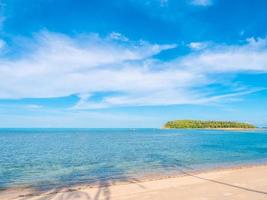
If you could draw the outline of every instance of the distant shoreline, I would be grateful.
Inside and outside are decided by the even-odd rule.
[[[226,130],[230,131],[234,130],[232,131],[237,130],[235,131],[242,130],[264,130],[267,128],[169,128],[163,127],[160,129],[175,130],[184,130],[182,129],[188,130],[192,129],[193,130]]]

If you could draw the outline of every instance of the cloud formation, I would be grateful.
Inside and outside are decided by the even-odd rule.
[[[182,59],[180,64],[189,68],[193,68],[198,69],[202,72],[205,71],[211,73],[236,72],[240,71],[247,72],[267,72],[267,39],[257,38],[259,39],[252,38],[248,38],[245,44],[241,45],[214,45],[211,47],[206,49],[198,54],[189,55]]]
[[[192,49],[193,50],[200,50],[205,48],[208,47],[209,43],[207,42],[190,42],[192,43],[188,44],[188,47]]]
[[[93,109],[117,106],[164,105],[183,104],[201,104],[229,99],[257,91],[253,88],[249,89],[243,86],[228,88],[228,92],[224,94],[208,90],[204,92],[203,88],[213,84],[225,84],[213,75],[224,73],[251,72],[267,72],[267,40],[251,38],[243,44],[238,46],[215,45],[189,54],[171,61],[158,60],[153,57],[164,50],[170,50],[178,45],[172,44],[154,44],[144,41],[132,41],[119,33],[112,33],[106,37],[101,37],[96,34],[92,34],[75,37],[70,37],[65,35],[47,32],[43,32],[36,35],[27,47],[27,51],[19,57],[9,58],[2,56],[0,60],[0,99],[49,98],[73,95],[79,96],[80,100],[72,109]],[[96,100],[92,97],[97,93],[103,93],[100,99]]]

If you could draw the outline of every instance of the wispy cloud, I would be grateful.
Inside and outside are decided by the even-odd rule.
[[[192,42],[188,44],[188,47],[192,49],[193,50],[201,50],[208,47],[209,46],[209,42]]]
[[[125,42],[129,41],[129,39],[120,33],[116,32],[113,32],[109,34],[109,37],[112,39]]]
[[[71,109],[93,109],[117,106],[162,105],[183,104],[201,104],[209,102],[216,102],[227,99],[231,100],[232,96],[240,96],[248,94],[246,90],[257,92],[252,88],[243,87],[241,91],[236,88],[229,88],[227,94],[222,94],[218,91],[204,91],[199,88],[204,88],[212,84],[224,84],[216,79],[214,75],[222,73],[253,72],[267,72],[267,39],[249,39],[245,44],[237,46],[213,45],[172,61],[156,60],[154,56],[165,50],[176,47],[176,44],[154,44],[144,41],[132,41],[119,33],[114,33],[104,38],[94,34],[72,38],[65,35],[46,32],[42,32],[36,35],[30,45],[33,49],[27,52],[20,57],[11,59],[1,57],[0,62],[0,98],[18,99],[23,98],[46,98],[67,96],[75,94],[80,97],[80,101]],[[111,92],[97,101],[92,98],[94,94],[100,92]]]
[[[186,66],[188,68],[194,68],[201,71],[202,73],[205,71],[210,73],[237,72],[241,71],[254,72],[267,72],[267,39],[257,38],[248,38],[245,44],[241,45],[215,45],[210,48],[204,50],[197,54],[188,55],[181,60],[180,65]]]
[[[194,5],[201,6],[208,6],[212,5],[213,1],[211,0],[192,0],[192,4]]]

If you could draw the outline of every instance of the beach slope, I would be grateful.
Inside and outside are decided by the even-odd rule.
[[[60,200],[96,200],[100,199],[107,200],[175,200],[179,199],[188,200],[227,200],[231,199],[238,200],[267,200],[267,166],[255,166],[253,167],[249,167],[230,169],[219,170],[195,174],[187,173],[185,176],[146,181],[136,182],[107,186],[103,185],[100,187],[81,186],[76,188],[42,192],[40,193],[28,190],[14,191],[4,191],[0,192],[0,200],[11,199],[22,200],[26,199],[35,200],[39,199]]]

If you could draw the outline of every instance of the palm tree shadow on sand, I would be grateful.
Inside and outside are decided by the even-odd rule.
[[[98,199],[105,200],[111,200],[111,193],[110,186],[119,183],[132,183],[137,184],[140,188],[145,189],[141,183],[140,185],[140,180],[129,176],[125,171],[119,168],[112,165],[107,165],[109,166],[104,166],[90,172],[90,174],[94,174],[94,179],[95,181],[91,181],[90,185],[80,184],[75,184],[66,186],[58,187],[44,187],[40,186],[35,187],[35,192],[30,194],[25,195],[20,197],[21,200],[29,200],[33,198],[36,200],[100,200]],[[60,179],[60,182],[67,182],[72,177],[76,175],[69,174],[69,176],[65,176]],[[87,189],[90,188],[94,188],[98,190],[94,193],[80,191],[85,188]],[[116,175],[113,177],[107,176],[111,172]],[[99,173],[100,170],[102,173]],[[105,175],[99,175],[103,174]]]
[[[101,168],[99,168],[94,171],[90,173],[95,174],[101,174],[98,170],[102,170],[105,172],[109,172],[111,171],[116,174],[116,178],[108,177],[101,175],[95,177],[96,182],[92,183],[97,190],[94,194],[90,194],[86,192],[81,191],[83,186],[79,187],[67,188],[55,188],[51,190],[45,190],[41,188],[38,189],[36,194],[32,194],[20,199],[23,200],[27,200],[31,199],[31,196],[34,196],[36,200],[101,200],[112,200],[110,186],[115,184],[119,182],[133,183],[138,184],[139,188],[146,189],[140,182],[140,180],[130,177],[129,177],[125,171],[117,167],[108,165]],[[172,157],[168,157],[164,154],[150,154],[148,156],[150,162],[157,162],[163,170],[167,170],[174,169],[181,174],[205,181],[230,187],[238,189],[245,191],[252,192],[260,194],[267,195],[267,191],[262,191],[236,185],[229,183],[203,177],[195,174],[195,170],[187,163],[187,164],[183,161]],[[65,181],[68,180],[68,177],[64,177],[61,181]],[[44,194],[38,198],[39,193]],[[89,187],[87,184],[83,187]],[[72,174],[69,175],[72,176]]]

